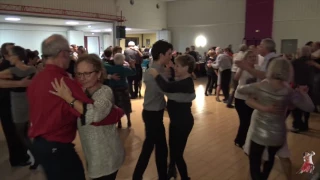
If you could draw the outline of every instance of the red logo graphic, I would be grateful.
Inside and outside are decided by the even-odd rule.
[[[304,162],[302,166],[298,172],[296,173],[299,174],[308,173],[313,174],[313,172],[315,168],[314,164],[313,163],[312,158],[315,154],[316,153],[312,151],[310,152],[304,152],[303,154],[303,158]]]

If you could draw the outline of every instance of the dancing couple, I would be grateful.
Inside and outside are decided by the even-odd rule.
[[[133,176],[133,180],[142,180],[142,177],[147,166],[154,147],[156,148],[156,162],[159,180],[166,180],[173,177],[176,178],[176,166],[177,166],[182,180],[189,180],[186,164],[183,157],[184,150],[187,142],[188,137],[193,127],[194,121],[191,111],[192,102],[195,98],[195,93],[193,80],[191,76],[195,66],[195,61],[193,57],[189,55],[184,55],[180,56],[175,59],[175,81],[169,82],[166,75],[171,73],[163,67],[171,60],[173,47],[170,43],[160,40],[155,43],[152,48],[153,63],[149,70],[144,74],[144,80],[146,87],[144,98],[142,117],[145,124],[146,136]],[[168,152],[164,127],[163,120],[164,109],[166,108],[165,94],[168,98],[167,107],[170,119],[169,136],[170,162],[168,173],[167,170],[167,158]]]

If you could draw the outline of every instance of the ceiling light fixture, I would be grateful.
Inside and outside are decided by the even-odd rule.
[[[110,32],[113,30],[110,28],[109,29],[105,29],[105,31]]]
[[[20,21],[22,19],[13,17],[9,17],[4,19],[7,21]]]
[[[68,25],[78,25],[80,23],[78,22],[73,21],[69,21],[65,23]]]
[[[88,28],[91,28],[91,25],[89,25]]]
[[[127,31],[133,30],[130,28],[125,28],[126,32]]]
[[[91,30],[91,32],[101,32],[101,30]]]
[[[91,34],[94,35],[94,33]]]

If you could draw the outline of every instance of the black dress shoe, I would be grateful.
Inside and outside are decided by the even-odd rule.
[[[31,164],[31,162],[27,161],[25,162],[15,163],[13,164],[12,162],[11,166],[14,167],[20,167],[27,166]]]
[[[234,106],[229,104],[227,104],[227,107],[230,108],[234,108]]]
[[[300,133],[300,129],[295,129],[297,128],[293,129],[292,128],[291,132],[296,133]]]
[[[29,167],[30,170],[36,170],[39,164],[37,163],[34,164]]]
[[[171,167],[173,168],[169,168],[167,178],[168,176],[168,180],[170,180],[172,178],[176,179],[177,177],[177,172],[175,167]]]

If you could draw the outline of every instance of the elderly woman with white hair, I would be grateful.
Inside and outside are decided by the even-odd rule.
[[[286,114],[288,107],[292,105],[309,112],[313,111],[314,107],[312,100],[307,94],[308,88],[305,86],[301,86],[295,90],[290,87],[289,83],[292,77],[293,69],[289,61],[282,58],[277,58],[271,62],[268,68],[266,76],[267,78],[261,82],[238,87],[238,93],[249,95],[250,97],[246,102],[249,106],[255,109],[251,117],[250,134],[248,132],[247,142],[249,141],[248,149],[246,150],[249,155],[251,179],[256,180],[267,180],[273,166],[276,153],[285,143],[287,130],[285,122],[286,118]],[[261,171],[260,167],[262,160],[262,156],[265,149],[267,149],[268,155],[268,160],[263,163],[263,170]]]
[[[127,125],[131,128],[131,123],[130,114],[132,111],[131,106],[131,102],[129,94],[127,78],[129,76],[133,76],[136,74],[135,63],[134,61],[130,61],[130,67],[125,67],[124,64],[125,57],[122,53],[118,53],[116,55],[115,53],[113,60],[114,62],[114,66],[106,66],[106,69],[107,73],[111,75],[116,74],[118,75],[120,79],[119,80],[115,80],[111,79],[109,82],[109,86],[112,88],[115,100],[115,105],[116,105],[122,109],[125,113],[127,117],[128,121]],[[122,128],[122,127],[121,119],[118,124],[118,128]]]

